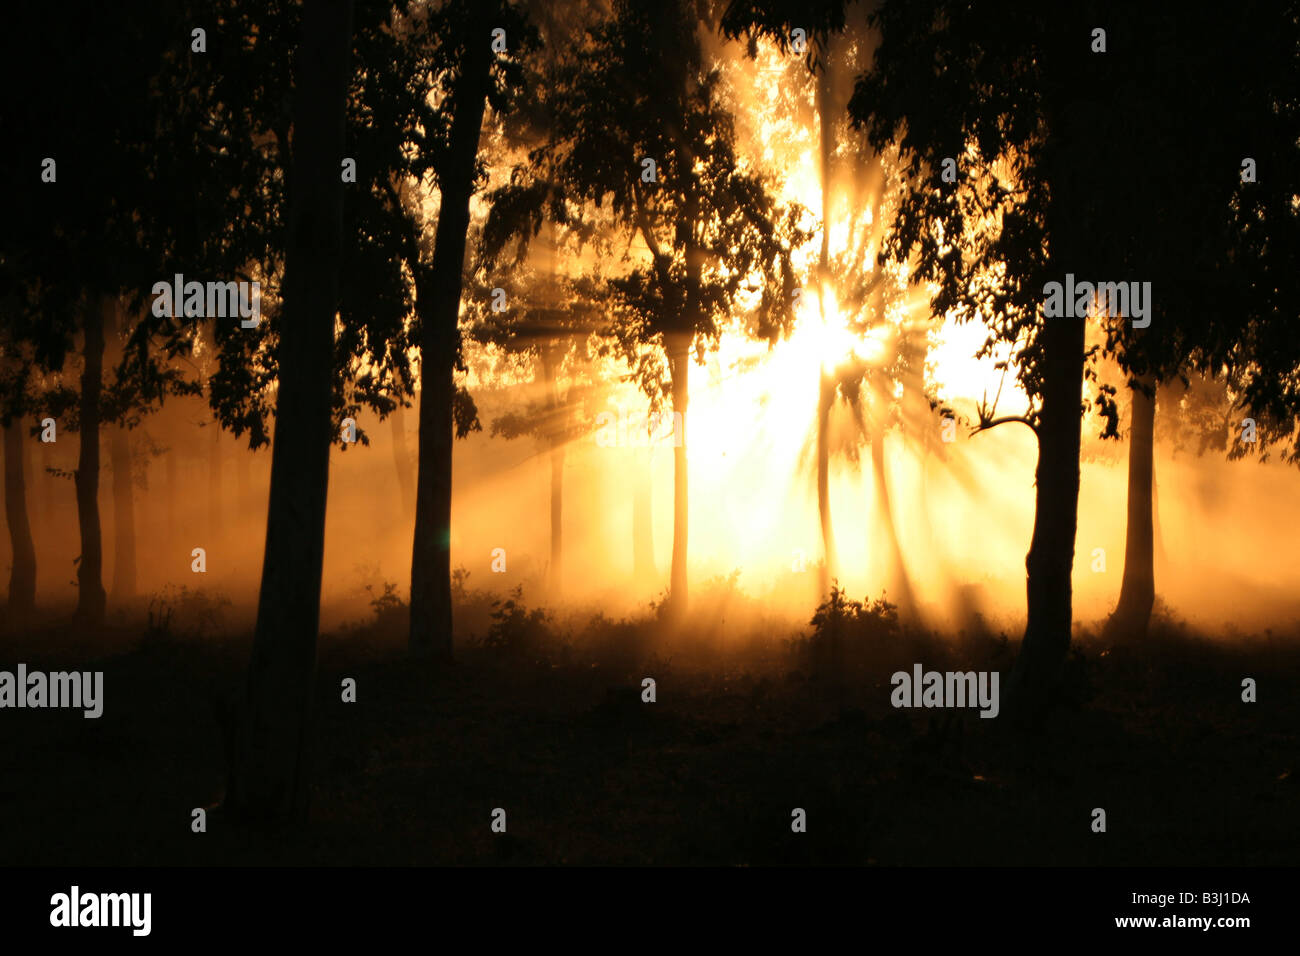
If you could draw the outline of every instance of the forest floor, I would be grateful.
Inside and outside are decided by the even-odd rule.
[[[105,705],[99,720],[66,710],[0,710],[0,865],[463,864],[1295,865],[1300,859],[1300,640],[1269,635],[1214,641],[1160,622],[1140,646],[1109,646],[1084,632],[1077,636],[1066,697],[1040,729],[1026,738],[977,712],[893,709],[888,675],[917,663],[936,670],[993,669],[1008,675],[1016,645],[988,634],[951,639],[904,633],[857,644],[827,668],[799,641],[732,642],[726,651],[690,654],[687,634],[656,642],[651,629],[597,619],[581,645],[498,639],[462,648],[452,666],[415,665],[378,604],[375,626],[342,629],[321,638],[312,746],[310,821],[268,837],[210,812],[205,833],[191,832],[192,809],[218,807],[224,791],[230,692],[243,683],[251,638],[117,627],[86,635],[55,623],[5,635],[2,668],[103,670]],[[1242,703],[1244,677],[1258,681],[1258,703]],[[494,808],[506,810],[507,834],[489,828]],[[806,810],[807,833],[791,830],[792,809]],[[656,702],[642,703],[641,681],[656,679]],[[356,703],[342,702],[343,679],[356,679]],[[1094,807],[1106,811],[1106,833],[1092,830]],[[516,637],[538,620],[515,614]]]

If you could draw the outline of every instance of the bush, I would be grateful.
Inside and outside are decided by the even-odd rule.
[[[456,633],[472,643],[481,643],[480,638],[491,624],[491,616],[495,601],[493,593],[486,589],[469,586],[470,572],[462,566],[458,566],[451,572],[451,591]]]
[[[808,638],[795,642],[795,649],[806,657],[815,670],[825,672],[840,670],[884,639],[897,638],[900,632],[896,606],[882,597],[875,600],[857,601],[848,599],[844,590],[833,584],[828,598],[818,606],[810,622],[814,631]]]
[[[527,609],[522,600],[522,585],[511,590],[509,598],[492,601],[491,624],[481,644],[487,648],[510,653],[531,654],[539,652],[551,641],[553,620],[551,615],[541,608]]]
[[[233,603],[224,595],[199,589],[192,590],[184,586],[168,585],[150,599],[145,641],[164,641],[180,636],[199,639],[217,633],[225,622],[225,610]]]
[[[365,589],[371,596],[369,602],[374,615],[373,627],[380,633],[400,636],[409,627],[409,605],[397,593],[397,583],[384,580],[382,584],[383,592],[376,595],[373,585],[366,585]]]

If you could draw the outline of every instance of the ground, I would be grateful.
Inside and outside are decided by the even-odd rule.
[[[585,646],[466,646],[451,666],[411,664],[400,641],[380,628],[344,629],[321,638],[314,728],[310,822],[270,836],[235,825],[221,815],[230,693],[241,685],[250,645],[247,635],[190,635],[110,627],[92,634],[52,621],[5,636],[4,668],[104,670],[105,716],[93,721],[74,711],[0,710],[0,865],[418,864],[744,864],[815,863],[901,865],[1292,865],[1300,858],[1296,730],[1300,725],[1300,642],[1268,635],[1212,641],[1180,627],[1158,627],[1146,642],[1108,646],[1086,633],[1077,636],[1065,699],[1037,733],[1019,737],[1006,723],[963,712],[892,709],[888,675],[920,661],[927,669],[1010,668],[1016,644],[988,635],[949,639],[911,634],[863,639],[830,667],[778,637],[702,655],[631,625],[596,622]],[[213,808],[205,834],[191,832],[192,809]],[[1242,678],[1258,680],[1258,703],[1241,702]],[[655,677],[657,701],[641,702],[641,679]],[[493,809],[506,810],[507,834],[490,831]],[[357,702],[341,701],[344,677],[357,680]],[[792,809],[807,813],[807,833],[791,832]],[[1106,810],[1106,833],[1092,832],[1092,810]]]

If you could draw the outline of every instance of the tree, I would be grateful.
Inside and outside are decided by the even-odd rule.
[[[338,273],[342,252],[343,187],[337,158],[344,154],[347,91],[352,39],[353,0],[319,0],[305,7],[295,71],[294,147],[279,352],[279,383],[265,554],[246,704],[237,739],[228,803],[236,814],[253,819],[280,819],[305,810],[304,740],[311,710],[322,569],[329,454],[332,437],[334,326],[338,303]]]
[[[883,256],[915,263],[918,277],[939,284],[931,305],[936,313],[984,319],[991,329],[986,352],[999,340],[1013,345],[1021,381],[1033,404],[1026,415],[997,417],[989,410],[981,416],[981,430],[1015,420],[1032,428],[1039,442],[1034,530],[1027,561],[1028,622],[1007,695],[1034,714],[1051,698],[1062,673],[1071,626],[1071,582],[1079,484],[1080,394],[1087,359],[1082,318],[1042,318],[1040,291],[1051,277],[1067,273],[1090,274],[1103,257],[1096,247],[1111,206],[1096,201],[1106,193],[1097,173],[1116,175],[1104,158],[1080,147],[1100,130],[1109,133],[1106,80],[1088,60],[1090,23],[1082,12],[1036,11],[1005,19],[941,2],[910,6],[886,4],[872,16],[883,37],[871,72],[860,78],[849,111],[878,149],[898,140],[909,177]],[[955,184],[943,184],[938,175],[945,158],[956,158],[960,171]],[[943,63],[943,69],[917,70],[918,64]]]
[[[89,623],[98,623],[104,615],[106,596],[102,580],[102,543],[98,499],[100,460],[100,399],[104,345],[104,324],[112,315],[112,297],[105,295],[87,297],[83,327],[83,364],[80,387],[79,426],[80,446],[75,478],[76,497],[82,547],[77,570],[78,592],[77,617]]]
[[[1112,64],[1123,72],[1125,102],[1134,117],[1145,116],[1142,135],[1130,142],[1126,160],[1137,169],[1156,169],[1184,147],[1191,129],[1202,144],[1179,165],[1177,176],[1153,176],[1112,183],[1127,214],[1110,228],[1113,249],[1124,251],[1122,265],[1150,280],[1161,293],[1148,330],[1124,321],[1108,323],[1106,350],[1127,373],[1132,397],[1125,567],[1119,601],[1107,630],[1134,636],[1145,635],[1154,598],[1153,443],[1156,387],[1197,368],[1212,375],[1263,367],[1277,369],[1276,384],[1289,380],[1277,359],[1295,364],[1295,343],[1262,355],[1243,334],[1243,314],[1251,325],[1285,326],[1272,293],[1288,284],[1295,288],[1295,248],[1284,232],[1296,214],[1276,182],[1259,189],[1243,175],[1241,152],[1247,148],[1272,169],[1294,163],[1298,147],[1296,113],[1282,105],[1295,102],[1296,19],[1268,5],[1244,9],[1222,30],[1216,10],[1142,11],[1127,20],[1126,32],[1141,52]],[[1268,231],[1267,253],[1247,260],[1239,255],[1249,233]],[[1213,355],[1215,343],[1234,343],[1232,355]],[[1293,422],[1296,405],[1293,393],[1289,406]]]
[[[494,278],[498,250],[483,247],[481,265],[483,276],[471,337],[531,362],[541,394],[521,411],[511,411],[492,421],[491,434],[509,439],[530,435],[542,444],[550,460],[550,560],[547,580],[553,595],[561,594],[563,577],[563,476],[565,448],[582,430],[574,419],[574,408],[593,383],[582,381],[581,371],[593,360],[586,347],[588,337],[598,328],[601,316],[598,306],[600,298],[592,279],[560,275],[560,260],[566,237],[552,223],[545,243],[532,247],[537,261],[530,269],[521,250],[508,275]],[[498,313],[490,305],[498,288],[510,306]],[[561,389],[561,376],[570,378],[568,390]]]
[[[413,652],[448,657],[452,651],[452,611],[450,585],[450,534],[452,487],[452,449],[456,387],[454,376],[460,351],[459,314],[467,235],[470,222],[469,203],[475,187],[480,133],[489,90],[492,58],[487,8],[479,6],[467,14],[463,68],[449,94],[451,120],[444,162],[439,169],[440,205],[432,261],[426,274],[417,278],[417,296],[421,307],[421,397],[419,423],[419,465],[411,581],[411,615],[410,642]]]
[[[915,256],[919,276],[939,283],[934,310],[989,322],[991,340],[1009,344],[1032,407],[1027,415],[999,417],[986,407],[979,429],[1017,421],[1033,428],[1039,443],[1034,533],[1027,561],[1028,622],[1008,690],[1014,710],[1032,715],[1052,700],[1070,640],[1072,567],[1078,491],[1081,387],[1086,376],[1095,382],[1097,346],[1085,348],[1083,317],[1045,316],[1046,283],[1074,275],[1102,280],[1136,270],[1162,292],[1151,333],[1110,321],[1106,347],[1133,376],[1163,375],[1220,342],[1219,355],[1243,343],[1242,326],[1201,307],[1205,295],[1183,295],[1198,286],[1198,269],[1231,256],[1221,224],[1231,207],[1226,149],[1213,145],[1171,170],[1166,163],[1172,150],[1207,121],[1242,132],[1222,117],[1243,106],[1247,117],[1275,111],[1276,81],[1251,82],[1240,101],[1224,92],[1209,63],[1221,48],[1165,12],[1134,14],[1124,31],[1111,31],[1104,55],[1091,10],[1043,9],[1003,18],[939,0],[921,4],[886,4],[872,17],[883,36],[872,72],[860,79],[849,110],[877,146],[898,138],[913,179],[896,216],[886,254],[899,262]],[[1149,472],[1140,456],[1135,461],[1135,548],[1149,553]],[[1274,11],[1238,20],[1254,35],[1295,34]],[[1095,400],[1112,432],[1116,424],[1114,398],[1103,387]],[[935,176],[944,157],[955,157],[961,172],[948,187]],[[1078,311],[1099,303],[1080,296]],[[1276,55],[1263,68],[1276,74]]]
[[[156,149],[166,91],[158,81],[178,55],[176,38],[189,35],[190,11],[179,5],[163,5],[140,18],[123,18],[101,6],[77,1],[60,9],[28,7],[17,15],[5,42],[20,41],[23,52],[4,50],[4,62],[30,62],[29,57],[67,57],[67,67],[54,82],[6,84],[5,115],[25,131],[26,146],[4,157],[6,180],[33,183],[37,188],[19,190],[0,241],[3,281],[22,331],[18,339],[30,348],[35,369],[57,376],[80,341],[80,388],[73,418],[59,424],[78,434],[80,448],[75,476],[81,546],[78,562],[78,619],[93,625],[103,617],[102,540],[98,499],[101,424],[108,423],[107,395],[119,385],[104,380],[106,329],[117,330],[113,320],[119,297],[125,295],[134,308],[157,276],[157,266],[174,231],[165,227],[181,194],[193,193],[193,168],[181,188],[171,191],[158,181],[158,170],[172,160]],[[145,405],[156,403],[175,382],[148,356],[147,337],[127,336],[133,352],[117,368],[136,379],[123,387]],[[69,20],[80,26],[71,40],[64,28]]]
[[[0,410],[0,427],[3,431],[4,477],[4,506],[11,548],[12,561],[8,585],[6,611],[12,620],[20,622],[33,612],[36,603],[37,562],[28,511],[27,486],[27,445],[30,439],[24,432],[23,421],[29,412],[31,364],[11,334],[11,330],[5,329],[0,334]]]
[[[688,506],[687,447],[690,365],[718,340],[724,319],[736,308],[749,306],[754,329],[770,337],[789,327],[795,282],[789,254],[808,234],[798,229],[799,209],[779,209],[762,176],[745,169],[736,156],[734,124],[727,111],[722,73],[706,63],[700,40],[703,25],[694,4],[679,1],[653,12],[617,2],[611,19],[593,28],[554,78],[554,124],[549,141],[531,153],[528,169],[518,171],[515,189],[563,224],[591,209],[608,209],[616,229],[645,248],[625,274],[608,280],[614,318],[607,333],[633,367],[633,375],[656,407],[666,400],[683,427],[674,449],[674,531],[669,606],[679,613],[687,602]]]
[[[114,572],[110,595],[116,603],[134,597],[137,585],[134,491],[134,481],[129,431],[138,423],[141,403],[129,387],[130,379],[122,374],[124,344],[130,330],[123,302],[117,301],[113,310],[116,321],[109,331],[108,340],[112,342],[110,359],[118,370],[115,389],[111,389],[105,399],[105,418],[113,423],[109,437],[109,456],[112,476]]]
[[[520,413],[510,412],[494,420],[491,434],[511,439],[530,434],[544,446],[550,459],[550,557],[547,583],[556,597],[561,593],[563,577],[563,476],[566,445],[578,435],[572,408],[589,388],[574,381],[562,395],[560,376],[577,377],[593,356],[587,355],[587,338],[596,331],[601,300],[597,279],[571,276],[560,264],[565,252],[581,252],[594,238],[591,229],[563,227],[552,219],[544,225],[539,200],[554,189],[520,173],[519,156],[544,143],[555,123],[555,100],[549,79],[561,70],[574,34],[590,28],[596,23],[594,5],[576,0],[557,3],[532,0],[526,4],[528,19],[538,25],[537,52],[529,57],[527,80],[522,84],[508,123],[494,128],[489,147],[503,160],[512,155],[516,161],[511,181],[488,194],[489,211],[480,234],[475,270],[479,292],[469,310],[474,317],[471,337],[511,355],[531,358],[543,395]],[[498,290],[505,293],[510,305],[500,312],[495,299]],[[507,259],[504,247],[515,241],[515,253]],[[544,241],[531,242],[545,229]],[[510,266],[503,276],[499,266]]]
[[[410,340],[419,347],[419,456],[412,558],[409,644],[413,655],[449,657],[452,649],[450,541],[453,435],[461,437],[480,427],[472,400],[454,379],[462,364],[459,320],[471,199],[480,182],[480,140],[486,108],[506,112],[522,76],[517,60],[534,42],[533,30],[511,4],[453,0],[439,7],[412,3],[390,31],[366,36],[390,57],[383,68],[365,72],[357,97],[371,117],[360,147],[371,150],[382,173],[372,181],[377,214],[370,235],[381,240],[380,253],[406,270],[415,291]],[[427,178],[438,185],[437,223],[430,243],[422,189]],[[493,50],[495,29],[504,30],[505,51]],[[370,49],[366,63],[385,62]],[[403,376],[403,389],[415,376]]]
[[[862,12],[842,3],[752,3],[734,0],[723,15],[722,27],[727,36],[748,38],[750,56],[756,56],[760,37],[774,43],[782,55],[798,54],[803,43],[817,121],[818,170],[821,189],[821,246],[811,283],[816,288],[821,326],[836,324],[855,335],[864,348],[848,347],[842,356],[825,357],[819,369],[819,395],[814,436],[819,520],[824,554],[818,593],[825,597],[838,570],[829,486],[830,460],[838,452],[857,463],[859,442],[870,445],[874,493],[874,516],[869,535],[887,551],[890,590],[901,607],[912,610],[915,602],[894,523],[883,438],[893,423],[902,424],[905,433],[923,427],[917,404],[924,396],[924,368],[929,321],[915,322],[899,313],[907,279],[885,264],[868,262],[868,250],[880,244],[898,182],[893,153],[877,151],[848,129],[846,110],[853,75],[861,71],[875,43]],[[847,242],[833,255],[830,240],[836,205],[833,200],[843,193],[848,201]],[[853,416],[852,438],[836,437],[831,415],[841,401]],[[901,402],[893,397],[899,384],[904,394]],[[829,314],[833,304],[840,316]]]
[[[415,469],[410,455],[404,407],[400,399],[394,403],[391,419],[391,428],[394,465],[398,480],[402,515],[405,520],[413,520],[415,504]]]

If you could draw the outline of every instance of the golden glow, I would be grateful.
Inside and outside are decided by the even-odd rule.
[[[841,303],[841,283],[861,275],[833,275],[823,284],[816,279],[824,229],[829,229],[828,253],[833,264],[864,245],[860,268],[872,270],[886,217],[876,217],[872,198],[837,186],[830,204],[823,204],[816,112],[781,100],[797,94],[812,100],[805,67],[762,47],[756,69],[735,71],[740,117],[758,117],[751,129],[740,128],[739,154],[758,157],[758,168],[780,171],[772,185],[782,203],[797,202],[815,217],[817,232],[796,254],[795,268],[803,283],[789,333],[774,344],[752,340],[738,327],[724,330],[716,350],[690,369],[690,401],[685,423],[689,477],[690,577],[696,583],[739,570],[742,588],[792,608],[806,608],[817,595],[816,564],[823,559],[817,496],[818,411],[823,378],[862,383],[857,408],[836,397],[828,416],[829,498],[836,539],[836,578],[857,594],[878,593],[896,569],[878,511],[886,491],[901,554],[920,603],[945,610],[969,560],[952,549],[977,539],[990,567],[1014,569],[1021,564],[1032,512],[1024,508],[1033,473],[1032,436],[1004,428],[981,436],[971,452],[965,427],[941,463],[930,450],[941,424],[919,393],[908,397],[888,373],[904,330],[923,342],[933,328],[923,380],[962,415],[973,420],[976,400],[998,387],[995,359],[972,360],[985,332],[981,325],[932,320],[928,304],[932,289],[902,287],[907,269],[887,278],[894,290],[873,302],[883,313],[847,315]],[[669,566],[672,543],[673,448],[668,443],[649,449],[609,449],[588,434],[565,452],[569,474],[603,476],[586,496],[620,515],[637,475],[648,469],[652,476],[656,562],[661,574]],[[621,519],[586,531],[600,543],[583,557],[575,543],[565,563],[577,580],[609,579],[611,562],[622,576],[631,572],[626,523]],[[623,381],[608,387],[597,410],[643,416],[648,402],[632,383]],[[868,440],[871,414],[881,416],[883,489]],[[1023,395],[1008,374],[999,411],[1023,412]],[[1013,572],[1007,583],[1008,611],[1018,606],[1022,597]],[[608,384],[624,373],[612,362],[596,378]],[[641,599],[663,585],[644,581],[629,597]],[[570,524],[566,541],[585,540]],[[468,544],[453,528],[453,548]],[[631,255],[646,255],[634,241]]]
[[[742,591],[805,618],[818,596],[817,564],[823,559],[817,492],[819,411],[824,378],[862,382],[855,406],[836,395],[826,419],[829,499],[837,560],[834,577],[856,598],[892,587],[898,570],[886,529],[890,522],[919,608],[935,625],[952,624],[976,609],[993,625],[1011,628],[1024,614],[1024,557],[1032,531],[1037,448],[1032,431],[1015,423],[972,435],[979,404],[998,395],[997,415],[1025,413],[1028,399],[1016,380],[1008,346],[975,360],[989,332],[983,323],[931,315],[933,288],[907,284],[908,269],[900,266],[882,298],[848,315],[849,289],[871,271],[891,213],[874,205],[886,187],[855,188],[862,162],[840,146],[828,223],[824,223],[816,115],[804,64],[762,47],[755,69],[743,63],[732,74],[738,121],[737,152],[757,170],[776,171],[772,185],[781,201],[800,203],[817,223],[813,238],[796,253],[795,267],[802,289],[789,333],[771,345],[745,336],[741,308],[702,365],[692,363],[685,428],[689,479],[689,575],[696,596],[711,579],[737,572]],[[633,612],[666,589],[673,542],[674,448],[667,442],[651,448],[601,447],[590,428],[564,447],[564,522],[566,597],[597,602],[612,614]],[[458,448],[453,550],[456,555],[486,555],[501,541],[522,541],[518,550],[540,566],[547,555],[548,451],[544,442],[505,443],[476,435]],[[1084,461],[1079,520],[1075,586],[1077,615],[1103,614],[1115,597],[1115,576],[1091,573],[1092,548],[1105,548],[1114,571],[1123,565],[1123,467]],[[599,389],[573,411],[588,424],[601,411],[644,417],[647,401],[621,362],[606,357],[561,387],[589,378]],[[632,489],[648,474],[652,497],[654,575],[633,576]],[[482,380],[484,388],[501,388],[503,408],[515,408],[544,398],[528,362],[516,362],[510,387],[502,387],[503,362]],[[907,385],[894,376],[903,340],[916,347],[925,369]],[[949,443],[921,388],[959,418]],[[1162,508],[1180,500],[1176,484],[1193,471],[1184,468],[1160,486]],[[818,279],[823,229],[828,229],[831,276],[823,288]],[[632,259],[648,254],[635,238],[625,248]],[[590,264],[568,262],[571,275]],[[889,522],[880,515],[887,490]],[[804,96],[802,113],[789,101]],[[878,434],[881,455],[869,443]]]

